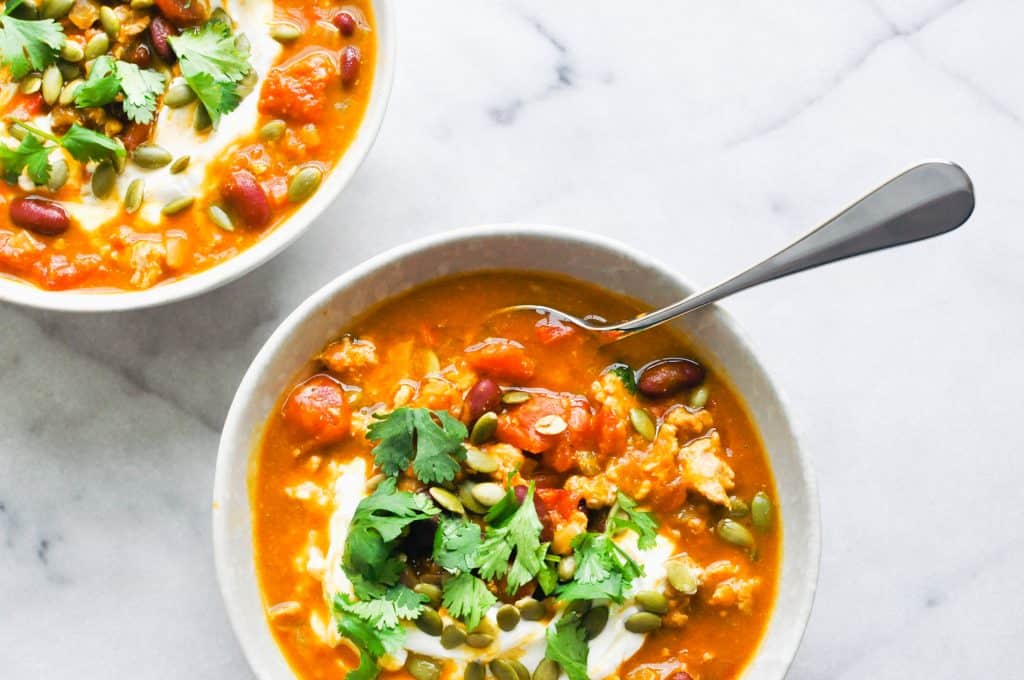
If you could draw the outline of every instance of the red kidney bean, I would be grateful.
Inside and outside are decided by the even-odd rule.
[[[465,402],[470,424],[475,423],[480,416],[489,411],[498,412],[501,405],[501,391],[497,383],[488,378],[482,378],[470,389],[466,396]]]
[[[180,27],[197,25],[204,22],[210,15],[210,5],[208,0],[155,0],[156,5],[165,18],[176,26]]]
[[[128,53],[125,60],[142,68],[149,68],[152,61],[152,56],[151,49],[146,43],[139,43],[132,49]]]
[[[34,196],[16,198],[10,203],[9,212],[11,221],[15,224],[43,235],[57,235],[62,233],[70,227],[70,218],[65,208],[57,202]]]
[[[701,365],[692,360],[683,358],[670,358],[654,362],[641,369],[637,382],[638,390],[647,397],[661,397],[670,396],[686,388],[694,387],[702,382],[705,376],[705,370]]]
[[[178,31],[168,20],[161,16],[154,16],[150,24],[150,36],[153,49],[158,56],[168,65],[172,65],[178,60],[169,42],[169,37],[178,35]]]
[[[135,122],[129,122],[122,136],[122,141],[127,151],[132,151],[139,146],[148,141],[154,124],[153,122],[146,124]]]
[[[334,15],[332,21],[342,35],[347,37],[353,35],[357,26],[356,22],[352,14],[346,11],[342,11]]]
[[[350,45],[344,48],[341,53],[340,61],[341,81],[343,86],[347,88],[353,86],[358,79],[361,63],[361,57],[358,48]]]
[[[518,503],[521,504],[525,501],[526,496],[528,492],[528,487],[524,485],[516,485],[514,489],[515,496]],[[534,502],[536,506],[536,496]]]
[[[220,192],[235,214],[247,225],[251,227],[263,227],[269,222],[271,215],[271,207],[266,193],[253,174],[246,170],[239,170],[231,173],[220,187]]]

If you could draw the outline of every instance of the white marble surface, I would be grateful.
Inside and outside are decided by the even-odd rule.
[[[1020,427],[1024,373],[1024,161],[1023,3],[1010,0],[826,0],[792,2],[399,2],[399,76],[380,140],[349,190],[301,241],[260,271],[203,298],[140,313],[75,317],[2,307],[0,326],[0,678],[251,678],[223,612],[212,567],[208,508],[218,430],[239,379],[258,348],[285,313],[321,284],[370,255],[423,234],[488,221],[537,221],[579,226],[630,241],[705,285],[781,245],[879,181],[921,157],[946,157],[962,163],[975,179],[979,203],[970,225],[947,237],[773,284],[728,302],[788,396],[819,476],[825,535],[819,596],[793,679],[1024,677],[1024,436]]]

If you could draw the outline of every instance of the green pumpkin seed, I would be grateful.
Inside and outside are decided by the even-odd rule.
[[[484,483],[476,484],[472,489],[473,498],[483,505],[489,508],[495,505],[502,500],[506,494],[505,488],[493,482],[486,482]]]
[[[736,496],[729,496],[729,505],[728,516],[735,519],[744,517],[748,515],[750,511],[750,509],[746,502],[742,499]]]
[[[692,595],[696,593],[700,584],[698,567],[688,557],[669,560],[666,564],[666,573],[668,582],[674,589],[683,594]]]
[[[118,155],[114,155],[112,159],[114,168],[117,174],[122,174],[126,168],[127,162],[127,153]],[[116,140],[121,149],[124,150],[123,144],[118,140]]]
[[[627,631],[638,634],[644,634],[649,633],[660,628],[662,624],[662,620],[660,616],[650,612],[638,612],[628,617],[624,622],[624,626]]]
[[[661,615],[667,614],[669,606],[666,596],[662,593],[648,590],[638,592],[635,597],[637,604],[645,611]]]
[[[532,621],[538,621],[544,618],[546,611],[542,603],[531,597],[526,597],[516,601],[516,606],[519,610],[523,620]]]
[[[253,92],[258,81],[258,76],[254,70],[250,70],[238,83],[236,91],[240,98],[244,98]]]
[[[105,5],[100,7],[99,12],[100,25],[111,40],[116,40],[121,27],[121,21],[117,15],[111,7]]]
[[[750,549],[754,547],[754,538],[750,531],[743,525],[729,518],[724,518],[717,523],[716,528],[717,534],[725,541],[735,546]]]
[[[459,498],[465,508],[474,513],[479,514],[484,514],[488,511],[488,507],[484,506],[472,496],[472,490],[475,485],[473,482],[466,482],[460,486],[459,493]]]
[[[455,514],[464,514],[465,510],[459,498],[453,493],[441,487],[431,487],[428,492],[441,507]]]
[[[757,530],[764,532],[770,528],[772,521],[772,503],[768,495],[764,491],[759,491],[754,497],[751,504],[751,511],[752,523]]]
[[[77,79],[82,76],[82,67],[78,64],[59,61],[56,65],[62,77],[65,82]]]
[[[593,604],[588,600],[575,600],[568,605],[565,610],[565,616],[569,616],[574,613],[578,615],[582,619],[590,610]]]
[[[61,58],[68,62],[75,63],[82,61],[85,58],[84,49],[79,42],[72,40],[66,40],[60,50],[60,54]]]
[[[521,612],[513,605],[507,604],[500,607],[496,613],[496,620],[500,629],[507,632],[512,630],[519,624],[521,617]]]
[[[302,28],[295,24],[287,22],[276,22],[271,25],[269,33],[272,38],[277,41],[283,43],[289,43],[294,41],[301,37],[303,33]]]
[[[288,197],[291,202],[296,203],[301,203],[308,199],[317,189],[322,181],[323,173],[319,168],[312,166],[306,166],[294,175],[291,180],[288,187]]]
[[[69,177],[69,168],[67,162],[62,158],[58,158],[51,163],[49,180],[45,184],[50,191],[56,192],[65,185]]]
[[[465,630],[454,624],[449,624],[444,627],[441,636],[441,645],[446,649],[455,649],[465,643],[467,636]]]
[[[65,106],[72,104],[79,88],[84,83],[83,79],[79,78],[73,80],[65,85],[62,90],[58,99],[58,103]]]
[[[522,662],[516,659],[508,659],[518,679],[519,680],[530,680],[530,675],[528,670]]]
[[[572,579],[576,570],[576,561],[573,555],[569,555],[562,558],[559,562],[557,569],[557,574],[560,581],[568,581]]]
[[[179,82],[169,88],[164,96],[163,104],[171,108],[181,108],[195,101],[197,97],[194,91],[185,83]]]
[[[84,49],[84,55],[86,60],[90,60],[95,59],[104,54],[110,49],[110,39],[106,33],[96,33],[87,43]]]
[[[707,403],[709,395],[709,390],[707,386],[702,386],[693,392],[693,393],[689,401],[689,406],[694,409],[700,409],[705,407]]]
[[[482,662],[476,661],[472,661],[467,665],[464,676],[464,680],[484,680],[486,675],[486,669]]]
[[[56,65],[52,64],[44,70],[41,81],[41,90],[43,99],[46,104],[51,106],[55,104],[60,96],[64,81],[63,77],[59,68]]]
[[[467,634],[466,644],[471,647],[477,649],[483,649],[488,647],[494,642],[494,638],[492,635],[485,633],[476,632]]]
[[[234,232],[234,226],[230,217],[224,209],[215,204],[211,204],[207,210],[207,215],[214,225],[223,230],[230,232]]]
[[[132,154],[132,160],[141,167],[148,169],[157,169],[165,166],[172,162],[173,157],[171,153],[162,147],[154,144],[145,144],[136,148]]]
[[[217,7],[212,11],[210,18],[211,21],[218,21],[229,27],[233,27],[234,23],[226,11],[222,7]]]
[[[441,677],[442,667],[440,663],[431,659],[420,656],[410,656],[405,668],[414,680],[437,680]]]
[[[12,123],[8,123],[7,128],[7,132],[13,137],[19,141],[21,141],[27,136],[28,132],[27,130],[20,126]]]
[[[415,625],[423,632],[431,636],[440,636],[444,626],[442,619],[435,609],[428,607],[424,607],[415,621]]]
[[[489,474],[498,470],[500,464],[498,459],[475,447],[467,447],[467,452],[466,465],[472,470],[480,473]]]
[[[640,408],[632,408],[629,413],[630,422],[635,430],[648,441],[653,441],[656,433],[656,427],[654,422],[646,411]]]
[[[279,119],[275,119],[262,126],[259,132],[260,138],[264,141],[274,141],[280,139],[284,134],[287,128],[286,122]]]
[[[195,109],[193,120],[193,129],[197,132],[205,132],[212,128],[212,120],[207,110],[204,105],[200,104]]]
[[[141,10],[142,9],[147,9],[153,7],[155,3],[155,0],[131,0],[129,6],[133,9]]]
[[[532,676],[532,680],[558,680],[561,670],[559,664],[554,660],[546,658],[539,663]]]
[[[609,607],[602,605],[593,608],[583,617],[582,624],[587,640],[591,640],[597,637],[606,627],[609,617]]]
[[[443,577],[439,574],[428,573],[420,575],[420,582],[427,583],[433,585],[441,586],[443,583]]]
[[[132,214],[138,211],[142,204],[144,198],[145,188],[145,184],[144,179],[138,178],[130,182],[125,192],[124,201],[125,210],[128,214]]]
[[[498,680],[518,680],[519,677],[513,665],[508,660],[502,659],[495,659],[489,663],[489,669],[492,675]]]
[[[116,172],[112,164],[108,161],[105,161],[95,168],[91,181],[91,188],[93,195],[100,199],[104,199],[110,194],[114,187],[116,180]]]
[[[33,20],[40,18],[40,11],[34,0],[27,0],[18,5],[12,5],[12,9],[7,12],[16,19]]]
[[[501,399],[502,403],[509,405],[521,404],[527,401],[531,398],[531,394],[526,392],[515,390],[503,392]]]
[[[413,591],[428,598],[428,604],[435,609],[440,607],[442,599],[442,591],[437,585],[426,583],[420,583],[413,587]]]
[[[498,416],[493,412],[485,412],[475,423],[470,434],[470,442],[476,445],[480,445],[490,440],[496,431],[498,423]]]
[[[174,160],[174,162],[170,165],[169,172],[172,174],[179,174],[187,169],[190,163],[190,156],[186,155]]]
[[[243,52],[251,52],[251,42],[248,38],[244,33],[238,33],[235,38],[235,45],[237,49]]]
[[[21,80],[19,86],[19,91],[23,94],[33,94],[39,91],[42,84],[42,79],[40,75],[32,74]]]
[[[39,16],[43,19],[60,19],[66,16],[70,11],[74,4],[74,0],[44,0],[39,8]]]
[[[162,214],[166,216],[171,216],[176,215],[191,208],[195,201],[194,197],[190,196],[184,196],[166,203],[162,209]]]

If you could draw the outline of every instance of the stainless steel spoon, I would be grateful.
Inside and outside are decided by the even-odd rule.
[[[925,162],[908,170],[885,183],[783,250],[716,286],[668,306],[620,323],[602,325],[541,305],[520,305],[505,308],[497,313],[526,310],[553,315],[581,328],[601,335],[604,342],[612,342],[649,329],[745,289],[795,273],[854,256],[909,243],[946,233],[962,225],[972,213],[975,204],[972,182],[962,168],[950,162]]]

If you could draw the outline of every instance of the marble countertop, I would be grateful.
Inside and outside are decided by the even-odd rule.
[[[790,677],[800,679],[1019,677],[1024,671],[1024,431],[1020,426],[1024,379],[1024,159],[1023,3],[1006,0],[826,0],[787,3],[685,2],[637,3],[457,2],[398,2],[399,59],[393,99],[378,143],[348,190],[300,241],[264,268],[214,293],[170,307],[106,316],[69,316],[0,306],[0,676],[7,678],[252,678],[226,620],[212,568],[209,509],[218,433],[236,386],[257,349],[291,308],[330,278],[388,247],[454,227],[498,220],[564,224],[623,239],[671,263],[698,284],[709,284],[780,246],[886,178],[921,158],[942,157],[962,163],[977,183],[978,208],[969,225],[949,236],[778,282],[726,302],[787,394],[818,475],[825,529],[820,588],[810,626]]]

